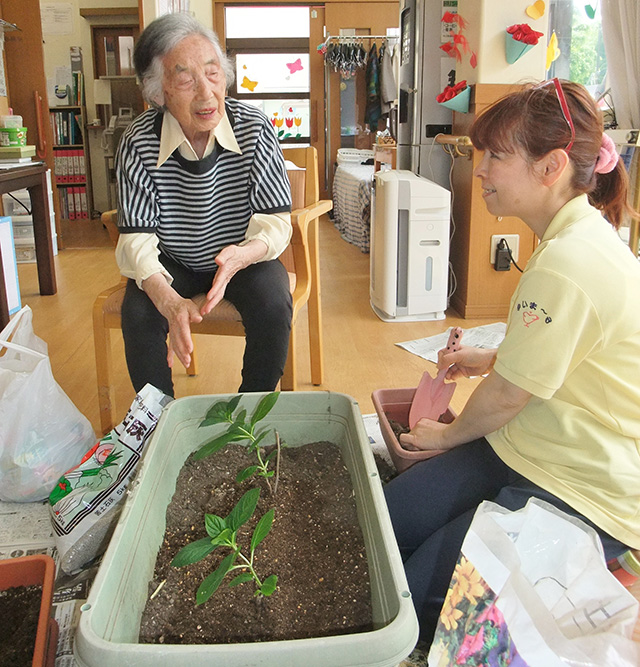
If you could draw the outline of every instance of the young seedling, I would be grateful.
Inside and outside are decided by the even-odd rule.
[[[247,411],[243,408],[234,418],[234,413],[242,396],[238,395],[228,401],[220,401],[214,404],[207,412],[204,420],[200,423],[200,427],[223,423],[230,425],[226,432],[204,444],[193,456],[197,461],[222,449],[227,445],[234,442],[249,441],[248,451],[256,454],[258,463],[248,467],[238,473],[236,480],[239,483],[255,474],[264,478],[271,494],[273,491],[269,479],[275,476],[277,489],[278,464],[279,460],[280,440],[276,431],[276,448],[267,456],[263,458],[263,454],[259,445],[264,438],[269,433],[269,429],[257,430],[258,423],[268,414],[275,404],[279,396],[279,392],[272,392],[262,398],[248,422]],[[269,462],[276,456],[276,470],[269,470]]]
[[[182,567],[200,561],[221,545],[232,550],[223,560],[215,571],[205,578],[199,587],[196,596],[196,603],[199,605],[207,601],[219,587],[227,574],[238,569],[244,570],[227,584],[231,587],[254,580],[256,588],[254,596],[259,597],[270,596],[277,588],[277,575],[271,575],[262,582],[254,568],[254,554],[257,547],[271,530],[274,517],[274,509],[268,510],[258,522],[252,534],[249,557],[245,556],[237,542],[237,531],[252,517],[257,505],[260,489],[256,487],[246,492],[226,518],[211,514],[205,514],[205,526],[208,536],[187,545],[180,550],[170,564],[175,567]],[[241,563],[235,563],[239,559]]]

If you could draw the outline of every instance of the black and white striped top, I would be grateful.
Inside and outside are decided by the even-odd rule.
[[[284,159],[273,128],[264,114],[255,107],[228,97],[225,101],[226,111],[242,155],[226,150],[216,143],[212,154],[198,161],[187,160],[176,151],[157,169],[163,114],[155,109],[147,110],[133,121],[122,136],[115,159],[118,189],[118,224],[121,233],[149,232],[157,234],[160,250],[188,268],[198,271],[216,270],[214,258],[226,245],[242,243],[252,214],[287,212],[291,210],[291,195]]]

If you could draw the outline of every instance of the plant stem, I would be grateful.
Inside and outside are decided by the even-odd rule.
[[[276,460],[275,479],[273,493],[274,497],[277,493],[279,478],[280,461],[281,451],[281,446],[279,433],[275,430],[276,443],[277,451]]]

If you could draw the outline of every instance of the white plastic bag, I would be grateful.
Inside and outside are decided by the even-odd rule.
[[[64,473],[53,488],[49,497],[50,514],[62,570],[69,574],[75,573],[96,557],[104,552],[117,522],[129,482],[136,469],[164,406],[174,400],[153,386],[147,383],[136,396],[123,421],[74,462],[75,466]]]
[[[25,305],[10,321],[0,335],[0,373],[0,501],[27,502],[46,499],[61,474],[73,464],[96,440],[89,420],[82,415],[54,379],[47,353],[47,344],[34,334],[31,309]]]
[[[461,552],[442,611],[428,658],[430,667],[449,665],[491,665],[508,664],[520,667],[558,667],[567,665],[577,667],[637,667],[640,663],[640,649],[631,639],[638,612],[638,602],[607,569],[600,541],[595,531],[584,523],[537,499],[531,499],[522,510],[511,512],[491,502],[484,502],[479,506],[462,546]]]

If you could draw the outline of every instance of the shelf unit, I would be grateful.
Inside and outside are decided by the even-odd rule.
[[[91,219],[93,209],[89,144],[86,132],[86,111],[84,105],[66,105],[49,108],[50,120],[53,137],[53,147],[55,170],[55,177],[58,193],[61,218],[68,220]]]

